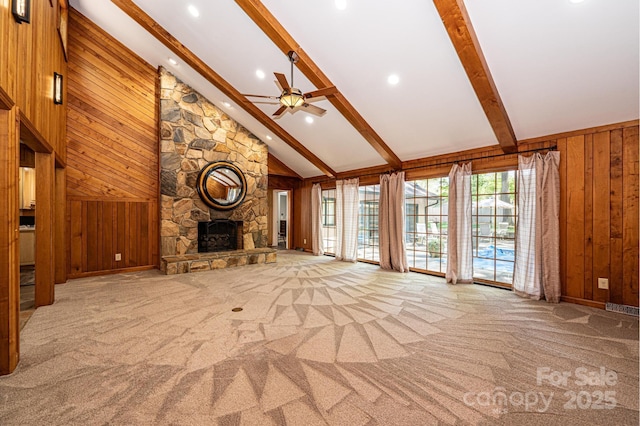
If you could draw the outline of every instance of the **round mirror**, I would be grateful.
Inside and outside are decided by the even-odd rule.
[[[199,195],[206,204],[215,209],[222,210],[229,210],[238,206],[245,198],[247,185],[245,177],[241,170],[233,164],[228,162],[221,161],[207,164],[200,172],[196,184],[196,188]]]

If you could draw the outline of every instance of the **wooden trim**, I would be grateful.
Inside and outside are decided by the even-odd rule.
[[[54,304],[55,259],[54,246],[55,183],[55,157],[53,153],[36,152],[36,198],[37,202],[36,215],[36,255],[35,278],[35,308],[42,306]]]
[[[20,140],[35,152],[46,153],[54,152],[52,147],[22,111],[19,112],[20,126]]]
[[[298,56],[297,67],[316,87],[321,88],[335,86],[302,48],[293,38],[282,25],[259,0],[236,0],[236,2],[244,11],[285,55],[294,50]],[[334,94],[326,98],[362,136],[391,167],[399,168],[402,162],[399,158],[345,97],[339,90]]]
[[[276,123],[197,56],[130,0],[111,0],[115,5],[144,28],[159,41],[173,52],[207,80],[258,121],[320,170],[328,176],[335,176],[336,172],[332,169],[285,130]]]
[[[66,168],[66,162],[62,157],[60,153],[56,152],[55,153],[55,164],[56,168],[62,169]]]
[[[71,273],[67,275],[67,279],[74,279],[106,275],[144,271],[158,269],[157,265],[147,265],[141,266],[117,269],[104,270],[88,272],[76,273]]]
[[[574,297],[565,296],[561,296],[561,302],[565,302],[570,303],[577,304],[594,308],[603,309],[603,311],[606,307],[606,303]]]
[[[66,170],[61,168],[55,168],[55,192],[54,215],[54,249],[55,263],[54,282],[57,284],[63,283],[67,281],[67,232],[66,209],[67,205],[66,196]]]
[[[293,177],[297,178],[301,180],[303,179],[300,175],[293,170],[272,154],[268,152],[268,164],[273,163],[278,168],[283,170],[287,174],[279,173],[273,173],[269,170],[269,175],[277,175],[282,176]]]
[[[530,144],[548,141],[554,139],[559,139],[572,137],[592,133],[596,133],[637,126],[640,126],[640,120],[633,120],[605,125],[582,129],[565,132],[533,138],[523,140],[519,140],[519,144]]]
[[[474,90],[501,147],[506,152],[514,152],[517,145],[516,137],[507,113],[494,82],[478,41],[470,19],[462,0],[433,0],[435,5]]]
[[[0,375],[9,374],[15,370],[19,360],[20,339],[19,332],[19,313],[20,301],[19,278],[19,214],[18,197],[19,141],[19,121],[17,112],[18,107],[7,110],[0,110],[0,169],[0,218],[0,319]]]
[[[0,88],[0,109],[5,110],[10,110],[15,104],[13,100],[7,92],[1,87]]]

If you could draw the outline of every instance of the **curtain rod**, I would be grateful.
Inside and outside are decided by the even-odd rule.
[[[554,151],[557,149],[557,145],[541,148],[535,148],[527,150],[511,153],[494,154],[482,157],[474,158],[467,160],[454,160],[419,166],[404,168],[401,171],[415,170],[453,164],[470,161],[490,158],[494,158],[512,155],[518,155],[526,153],[544,151]],[[358,177],[362,177],[392,173],[397,170],[392,170],[385,172],[375,172],[358,175]],[[330,182],[339,179],[335,178],[326,178],[321,180],[313,181],[312,184]]]

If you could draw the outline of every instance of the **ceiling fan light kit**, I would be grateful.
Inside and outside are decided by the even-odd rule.
[[[292,87],[288,89],[283,89],[283,92],[279,99],[280,103],[284,106],[291,108],[301,107],[304,103],[304,96],[300,90]]]

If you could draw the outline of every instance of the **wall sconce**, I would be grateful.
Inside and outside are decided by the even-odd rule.
[[[54,71],[53,88],[53,98],[54,104],[62,104],[63,100],[63,76]]]
[[[30,6],[31,0],[12,0],[12,12],[16,22],[20,23],[24,22],[26,23],[30,23]]]

